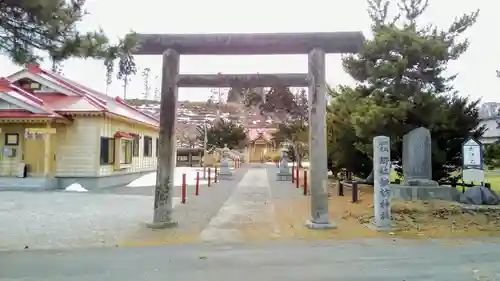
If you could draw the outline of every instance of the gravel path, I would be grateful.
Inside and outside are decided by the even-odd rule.
[[[151,219],[153,202],[150,196],[80,193],[55,192],[0,192],[0,250],[13,249],[23,249],[26,245],[30,248],[47,248],[78,247],[114,245],[120,241],[127,232],[134,231],[138,228],[140,223]]]
[[[236,170],[232,181],[227,181],[216,183],[212,187],[200,186],[200,196],[194,196],[194,187],[189,190],[187,204],[179,204],[180,188],[176,188],[174,195],[174,218],[179,222],[179,226],[171,231],[155,232],[145,227],[145,223],[151,220],[153,203],[152,187],[138,188],[118,188],[105,191],[91,191],[83,193],[76,193],[60,191],[34,192],[0,192],[0,250],[9,250],[22,249],[26,246],[31,249],[46,249],[114,246],[118,245],[165,244],[177,242],[195,242],[186,237],[197,237],[213,216],[216,214],[246,170],[242,168]],[[178,237],[184,236],[187,240],[179,241]]]

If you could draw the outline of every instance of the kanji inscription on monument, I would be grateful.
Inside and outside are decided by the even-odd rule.
[[[390,147],[390,138],[385,136],[376,136],[373,141],[374,155],[373,159],[374,173],[374,218],[373,223],[375,228],[380,231],[390,230],[392,226],[391,217],[390,200],[391,200],[390,177],[391,168]]]

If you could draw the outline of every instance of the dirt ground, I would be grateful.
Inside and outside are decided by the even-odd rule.
[[[337,225],[337,229],[327,230],[310,230],[303,225],[310,217],[310,196],[303,196],[293,200],[275,200],[260,212],[237,220],[232,227],[240,233],[244,241],[292,240],[336,239],[379,238],[385,237],[392,238],[412,238],[419,239],[500,236],[500,209],[485,211],[472,211],[464,210],[459,204],[445,201],[396,201],[391,204],[395,232],[378,232],[368,227],[373,217],[373,186],[360,186],[358,203],[351,202],[352,194],[351,189],[344,189],[344,196],[338,196],[335,182],[329,184],[329,214],[331,221]],[[199,230],[183,231],[179,228],[167,231],[155,231],[145,230],[139,237],[119,246],[143,246],[169,244],[199,243]],[[267,216],[274,212],[274,217],[262,221],[262,216]],[[460,240],[449,240],[456,243]]]
[[[329,212],[331,220],[337,225],[337,229],[325,231],[310,230],[304,227],[304,222],[309,218],[310,208],[310,197],[306,197],[293,201],[275,202],[276,221],[280,224],[280,238],[295,238],[304,239],[327,238],[346,239],[380,237],[386,236],[424,239],[437,238],[494,236],[500,236],[500,209],[495,210],[471,211],[464,210],[459,204],[445,201],[396,201],[391,204],[393,220],[396,231],[388,233],[378,232],[365,226],[371,222],[373,215],[373,186],[360,186],[359,200],[356,204],[351,202],[352,194],[350,189],[345,189],[343,197],[337,195],[336,183],[330,183]]]

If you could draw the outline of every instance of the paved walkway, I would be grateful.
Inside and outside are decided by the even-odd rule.
[[[240,242],[275,239],[281,237],[282,225],[277,220],[275,204],[278,202],[292,200],[301,197],[301,190],[297,190],[291,182],[277,182],[275,176],[278,170],[274,165],[260,164],[249,165],[249,169],[233,192],[231,196],[224,204],[217,214],[210,222],[208,226],[201,232],[200,239],[205,242],[215,242],[219,243]]]
[[[200,235],[202,241],[217,242],[223,243],[230,242],[244,241],[244,228],[251,228],[262,227],[272,229],[276,232],[279,232],[274,227],[274,216],[273,203],[271,199],[271,189],[268,180],[267,173],[267,169],[259,168],[251,168],[244,176],[237,186],[230,198],[224,204],[217,214],[210,222],[207,228],[204,229]]]
[[[222,281],[235,280],[244,281],[257,280],[262,281],[293,280],[336,281],[405,281],[473,281],[478,280],[491,281],[500,280],[500,248],[498,244],[485,242],[468,242],[460,244],[435,241],[415,242],[385,240],[334,241],[281,242],[227,245],[202,244],[154,247],[90,249],[86,250],[52,251],[0,252],[0,281],[24,280],[29,281],[90,281],[103,280],[112,281],[135,280],[147,281],[154,280],[213,280]]]

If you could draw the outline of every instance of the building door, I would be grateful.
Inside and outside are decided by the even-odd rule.
[[[26,164],[28,169],[28,176],[39,176],[43,174],[44,168],[44,140],[41,138],[37,139],[33,138],[25,138],[23,141],[23,149],[22,162]]]
[[[45,137],[50,137],[50,153],[49,157],[50,157],[49,161],[50,165],[49,171],[50,175],[54,176],[56,172],[57,166],[56,150],[57,146],[57,139],[56,134],[49,134]]]

